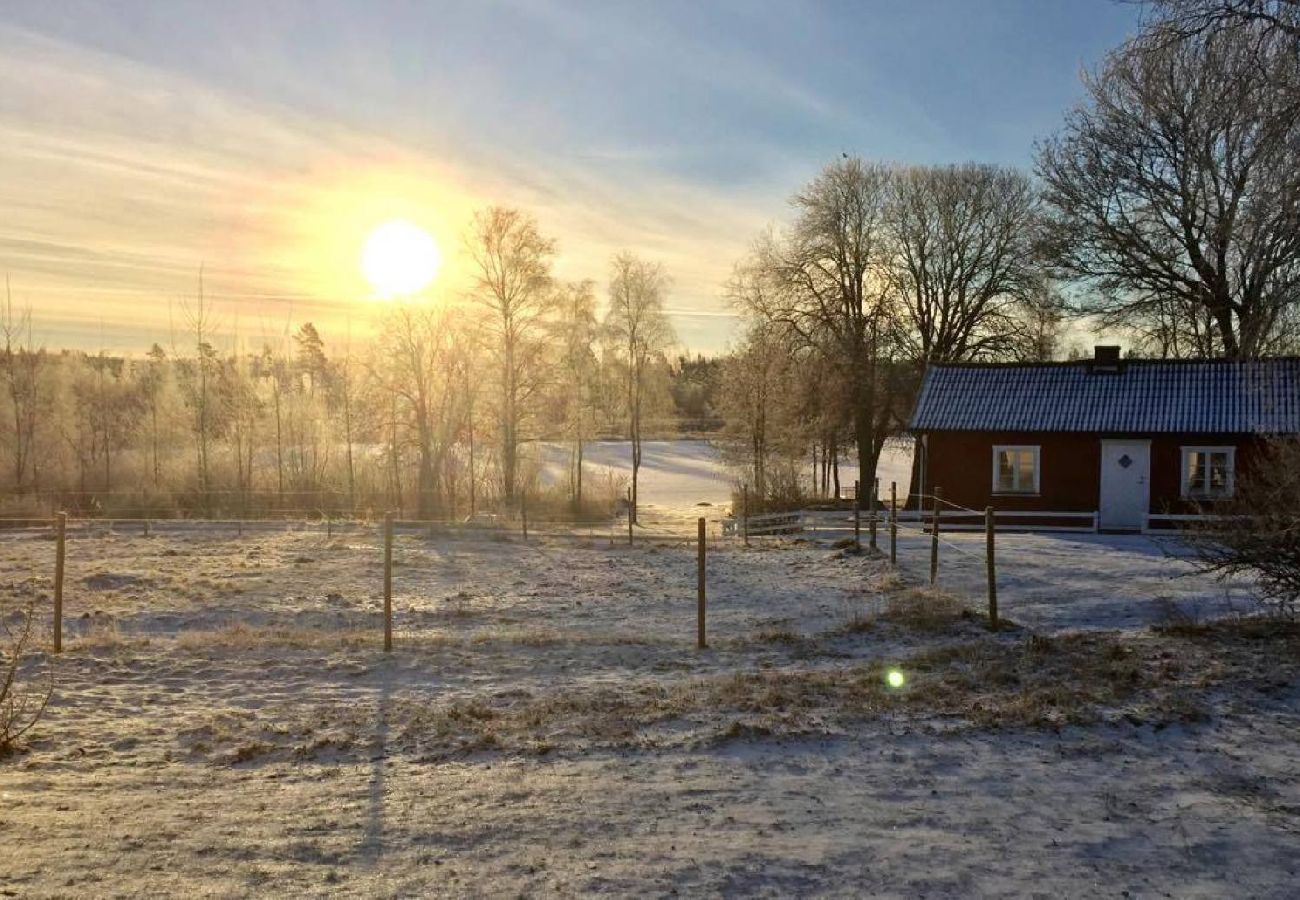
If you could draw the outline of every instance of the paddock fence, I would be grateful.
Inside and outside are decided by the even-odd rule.
[[[65,634],[64,607],[65,583],[70,563],[79,565],[83,572],[95,566],[96,554],[83,550],[84,542],[100,538],[139,540],[192,537],[237,541],[284,533],[316,535],[327,540],[358,541],[348,547],[383,553],[382,595],[377,577],[374,594],[382,597],[382,627],[385,652],[392,651],[394,628],[394,570],[403,567],[402,551],[419,551],[433,541],[442,548],[457,542],[624,548],[639,546],[693,548],[696,556],[695,591],[697,603],[696,645],[706,648],[707,553],[722,540],[722,520],[717,516],[682,517],[640,513],[634,523],[626,513],[610,520],[580,521],[550,517],[530,519],[525,507],[519,516],[478,515],[470,519],[404,519],[391,514],[380,519],[182,519],[73,517],[61,511],[51,518],[0,518],[0,540],[50,540],[53,544],[51,645],[55,653],[62,652]],[[361,628],[374,617],[350,617],[342,627]],[[321,544],[324,548],[345,546],[337,544]]]

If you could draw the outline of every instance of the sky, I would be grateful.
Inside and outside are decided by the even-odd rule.
[[[201,280],[226,339],[260,344],[307,320],[317,322],[327,342],[367,331],[386,305],[361,274],[361,246],[375,227],[394,218],[413,222],[435,237],[445,261],[427,299],[462,297],[468,287],[463,238],[474,211],[494,203],[528,210],[558,245],[554,274],[566,280],[592,279],[603,295],[611,255],[625,248],[663,264],[673,282],[667,305],[684,351],[721,352],[737,329],[721,290],[734,264],[763,229],[789,219],[788,197],[841,152],[892,162],[937,164],[973,161],[1031,168],[1035,141],[1051,134],[1082,93],[1078,76],[1135,29],[1140,8],[1110,0],[865,0],[857,2],[641,2],[317,0],[199,0],[0,0],[0,273],[7,274],[14,307],[31,309],[34,334],[46,346],[137,352],[178,337]]]

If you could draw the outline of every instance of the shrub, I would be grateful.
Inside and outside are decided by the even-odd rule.
[[[4,624],[5,639],[0,647],[0,757],[6,756],[17,748],[19,740],[37,724],[49,703],[53,687],[53,670],[47,663],[46,678],[39,683],[25,670],[24,661],[29,656],[34,637],[34,620],[35,604],[32,600],[24,607],[17,625]]]
[[[1187,536],[1196,565],[1203,571],[1213,573],[1222,578],[1251,572],[1257,575],[1261,597],[1273,613],[1289,619],[1295,619],[1300,601],[1300,439],[1273,440],[1256,461],[1239,475],[1233,498],[1205,510],[1217,517],[1188,530]]]

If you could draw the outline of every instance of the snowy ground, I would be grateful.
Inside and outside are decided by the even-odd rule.
[[[723,462],[719,449],[710,442],[701,440],[644,441],[638,491],[643,517],[651,521],[699,515],[701,506],[728,510],[737,477]],[[631,471],[630,444],[626,441],[596,441],[585,446],[584,468],[587,479],[628,479]],[[903,441],[890,441],[882,454],[877,473],[882,485],[882,497],[887,496],[889,481],[896,481],[905,493],[910,476],[911,445]],[[549,443],[542,445],[541,483],[548,485],[561,484],[566,477],[570,448],[564,445]],[[846,494],[858,477],[858,466],[843,462],[840,467],[841,484]]]
[[[1041,630],[1126,628],[1157,623],[1174,611],[1199,619],[1218,617],[1253,608],[1251,581],[1241,576],[1222,582],[1199,575],[1187,560],[1187,548],[1173,536],[1066,533],[999,533],[995,539],[1000,614],[1022,625]],[[987,594],[986,539],[983,532],[941,532],[938,584],[946,590],[978,603]],[[920,578],[928,578],[931,538],[915,523],[901,523],[898,546],[899,563]],[[850,520],[844,515],[821,517],[821,527],[808,536],[822,540],[852,535]],[[888,537],[883,526],[878,533],[878,547],[887,551]],[[865,523],[862,540],[867,541]]]
[[[1136,539],[1005,536],[1005,615],[1036,627],[993,635],[958,607],[911,591],[926,567],[920,538],[904,540],[901,577],[878,558],[835,550],[825,542],[765,540],[748,549],[716,540],[709,558],[710,650],[694,650],[694,547],[664,543],[627,548],[609,540],[505,542],[398,537],[395,568],[396,652],[386,657],[379,644],[382,555],[372,530],[336,535],[280,531],[257,533],[81,534],[69,544],[68,636],[55,703],[28,752],[0,763],[0,892],[32,897],[137,893],[347,895],[645,893],[968,895],[1293,896],[1300,836],[1300,639],[1156,633],[1140,625],[1159,616],[1152,599],[1173,594],[1208,604],[1222,589]],[[0,612],[47,590],[50,541],[26,534],[0,541]],[[959,595],[979,575],[951,551],[941,579]],[[903,689],[884,686],[889,668],[905,673]],[[1123,629],[1073,634],[1079,626]]]

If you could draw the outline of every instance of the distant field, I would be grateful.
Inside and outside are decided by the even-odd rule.
[[[730,506],[732,486],[739,482],[739,475],[725,465],[716,446],[705,440],[644,441],[639,486],[640,501],[654,513],[673,515],[687,515],[700,504],[725,507]],[[600,479],[609,473],[616,477],[629,477],[631,469],[630,443],[625,441],[601,441],[588,444],[584,452],[586,477]],[[889,480],[896,480],[904,493],[910,477],[911,451],[910,442],[889,442],[881,459],[879,469],[883,495],[887,495]],[[547,484],[559,484],[566,478],[569,448],[558,444],[543,444],[542,480]],[[855,464],[840,463],[841,484],[847,494],[859,474]]]

